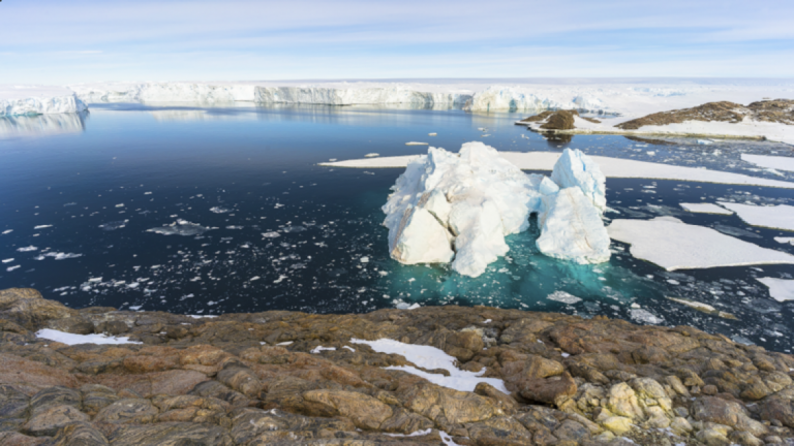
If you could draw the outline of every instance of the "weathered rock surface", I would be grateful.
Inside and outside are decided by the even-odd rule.
[[[320,315],[278,311],[200,319],[166,313],[124,312],[109,308],[70,309],[43,299],[33,290],[0,290],[0,444],[9,445],[439,445],[448,434],[459,445],[613,445],[730,444],[794,444],[794,358],[688,327],[637,326],[625,321],[478,307],[427,307],[414,310],[383,310],[361,315]],[[401,355],[378,353],[368,346],[349,342],[352,337],[373,340],[383,338],[436,347],[457,358],[460,369],[503,380],[510,395],[482,382],[471,393],[441,386],[390,366],[414,366]],[[48,326],[77,333],[121,333],[142,344],[71,346],[36,338],[35,331]],[[336,349],[311,353],[317,346]],[[450,374],[444,370],[425,370],[429,373]]]

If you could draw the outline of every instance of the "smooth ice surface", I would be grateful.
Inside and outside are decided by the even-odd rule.
[[[555,194],[544,198],[546,205],[546,211],[540,216],[541,234],[537,241],[537,247],[544,255],[564,260],[569,260],[579,263],[599,263],[608,261],[610,256],[610,240],[599,213],[579,187],[568,187]]]
[[[598,165],[603,173],[607,178],[637,178],[686,181],[713,183],[762,186],[794,189],[794,182],[772,180],[728,172],[626,159],[600,156],[589,156]],[[509,161],[522,170],[551,171],[562,154],[552,152],[499,152],[500,156]],[[422,155],[409,155],[407,156],[383,157],[375,159],[358,159],[319,164],[324,166],[335,167],[364,168],[383,168],[404,167]]]
[[[408,344],[385,338],[373,341],[351,338],[350,343],[367,344],[375,351],[390,354],[399,354],[417,366],[428,370],[443,369],[449,372],[451,376],[445,376],[440,374],[428,373],[410,366],[386,367],[391,370],[401,370],[424,378],[429,381],[441,386],[461,391],[472,392],[478,383],[483,382],[490,384],[495,388],[508,395],[510,394],[502,380],[494,378],[482,378],[481,375],[486,371],[485,367],[479,372],[471,372],[458,369],[456,365],[456,359],[438,348],[429,346]]]
[[[789,280],[767,277],[761,278],[755,279],[767,286],[769,289],[770,296],[779,302],[794,300],[794,280]]]
[[[88,344],[142,344],[142,342],[130,341],[128,337],[122,337],[108,336],[101,334],[93,334],[83,335],[68,333],[51,329],[42,329],[35,333],[38,338],[51,340],[69,345]]]
[[[555,164],[550,178],[561,188],[577,187],[592,204],[601,215],[606,210],[605,185],[606,179],[599,167],[592,159],[579,150],[565,149]]]
[[[85,111],[87,107],[75,94],[72,90],[61,87],[23,86],[0,86],[0,117],[7,117],[46,114],[77,113]]]
[[[398,179],[388,200],[382,209],[386,215],[384,225],[389,228],[389,249],[393,258],[403,263],[446,263],[452,259],[451,242],[455,249],[452,268],[460,274],[475,277],[483,274],[488,264],[507,253],[509,249],[503,237],[526,230],[530,213],[536,210],[532,207],[534,195],[538,195],[529,177],[516,167],[499,156],[496,150],[479,142],[464,143],[458,155],[439,148],[430,147],[427,155],[414,159]]]
[[[726,202],[719,202],[720,205],[733,211],[744,221],[753,226],[781,229],[789,231],[794,231],[794,206],[781,205],[775,206],[760,206]]]
[[[630,252],[634,257],[652,262],[670,271],[681,269],[696,269],[729,266],[764,264],[794,264],[794,256],[786,253],[761,247],[721,233],[713,229],[701,226],[686,224],[672,217],[660,217],[650,220],[613,220],[607,230],[611,238],[631,245]]]
[[[794,157],[766,156],[768,155],[757,155],[742,153],[740,158],[743,160],[761,167],[779,170],[794,171]]]
[[[733,212],[717,205],[712,203],[680,203],[680,206],[688,212],[697,213],[719,214],[722,215],[732,215]]]

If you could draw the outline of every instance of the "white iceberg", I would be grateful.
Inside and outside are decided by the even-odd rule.
[[[658,217],[651,220],[613,220],[607,229],[611,238],[631,245],[630,252],[634,257],[649,261],[670,271],[681,269],[694,269],[761,264],[794,264],[794,256],[787,253],[761,247],[721,233],[711,228],[686,224],[672,217]]]
[[[2,86],[0,90],[0,117],[40,115],[45,114],[76,113],[87,111],[85,103],[78,98],[73,91],[60,87],[22,86]]]
[[[394,192],[382,209],[387,216],[383,224],[389,228],[389,248],[392,257],[404,263],[447,263],[455,256],[452,267],[461,274],[476,277],[484,272],[488,264],[509,251],[503,236],[527,230],[529,214],[538,210],[531,205],[539,203],[537,190],[530,178],[509,162],[498,156],[496,150],[479,142],[470,142],[463,145],[458,155],[439,148],[429,147],[428,155],[419,157],[410,162],[393,187]]]
[[[599,263],[608,261],[610,257],[610,238],[597,210],[578,187],[568,187],[544,199],[547,209],[540,217],[541,234],[536,243],[539,250],[547,256],[579,263]]]
[[[577,187],[593,205],[600,215],[606,210],[605,186],[606,178],[595,161],[591,159],[578,149],[573,150],[565,149],[555,165],[551,175],[551,180],[555,182],[561,188]]]

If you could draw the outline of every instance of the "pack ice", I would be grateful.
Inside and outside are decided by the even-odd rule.
[[[492,262],[509,251],[504,236],[528,230],[530,213],[539,213],[543,232],[537,246],[544,254],[581,263],[605,262],[609,257],[609,239],[600,217],[601,211],[605,206],[603,173],[581,151],[566,150],[555,166],[551,179],[538,174],[527,175],[513,164],[498,155],[495,149],[480,142],[464,143],[458,155],[440,148],[430,147],[427,155],[411,161],[392,188],[393,192],[382,209],[386,215],[384,224],[389,230],[389,248],[392,258],[406,264],[433,263],[451,263],[452,268],[460,274],[475,277],[481,275]]]

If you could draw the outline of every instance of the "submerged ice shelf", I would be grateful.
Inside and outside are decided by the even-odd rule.
[[[552,257],[582,263],[599,263],[609,260],[609,239],[601,219],[601,213],[606,208],[605,179],[598,166],[580,151],[566,149],[555,165],[551,178],[536,174],[528,175],[500,156],[496,150],[479,142],[464,143],[458,155],[439,148],[430,147],[427,155],[414,159],[398,179],[386,204],[382,209],[387,216],[383,224],[389,228],[389,251],[394,259],[406,264],[452,262],[452,268],[462,275],[477,277],[484,273],[488,265],[510,251],[503,237],[528,230],[530,214],[539,213],[542,229],[537,245],[541,252]]]

